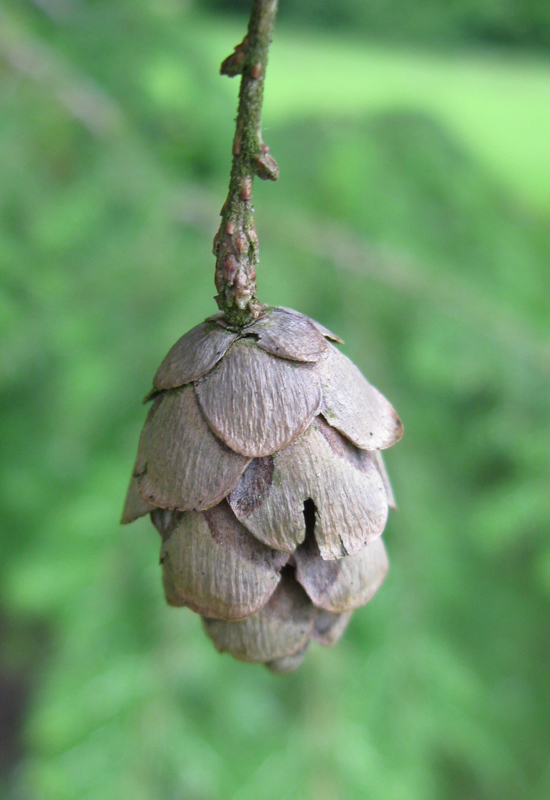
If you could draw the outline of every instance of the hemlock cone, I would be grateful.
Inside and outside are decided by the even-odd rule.
[[[162,537],[161,559],[166,600],[173,606],[186,606],[203,616],[204,627],[218,649],[245,661],[265,663],[274,671],[289,672],[299,665],[311,640],[332,646],[343,633],[354,609],[368,602],[386,577],[388,562],[381,536],[393,498],[380,451],[394,444],[402,435],[402,424],[387,399],[365,379],[354,364],[331,342],[342,342],[320,324],[295,311],[275,307],[237,333],[226,326],[220,313],[187,332],[170,350],[157,371],[149,398],[153,400],[141,437],[122,519],[126,524],[148,513]]]

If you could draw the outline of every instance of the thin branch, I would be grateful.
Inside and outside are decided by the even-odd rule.
[[[233,143],[233,161],[228,196],[221,213],[222,221],[215,239],[217,303],[231,326],[240,327],[259,315],[262,309],[256,294],[256,267],[259,261],[258,239],[252,213],[252,201],[253,180],[256,175],[262,179],[277,180],[278,167],[261,137],[261,115],[266,67],[277,8],[277,0],[254,0],[247,35],[221,66],[221,73],[230,77],[242,74],[235,136]]]

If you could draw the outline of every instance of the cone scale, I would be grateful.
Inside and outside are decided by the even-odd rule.
[[[313,320],[290,309],[272,308],[237,333],[226,330],[223,317],[199,325],[176,342],[157,371],[149,397],[153,400],[141,437],[122,519],[125,524],[149,513],[162,538],[161,563],[167,603],[187,607],[204,617],[204,628],[218,650],[286,674],[299,666],[312,640],[330,646],[341,637],[354,609],[367,603],[382,584],[389,565],[381,537],[393,497],[380,452],[402,437],[402,424],[388,401],[337,348],[335,336]]]

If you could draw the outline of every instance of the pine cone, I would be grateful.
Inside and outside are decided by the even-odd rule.
[[[402,425],[391,405],[332,342],[342,341],[318,323],[294,311],[275,307],[237,333],[226,327],[221,313],[190,330],[172,347],[157,371],[149,398],[153,400],[141,437],[122,520],[125,524],[149,513],[162,538],[161,559],[166,600],[173,606],[186,606],[203,616],[205,629],[217,648],[245,661],[263,662],[275,671],[288,672],[298,667],[311,640],[332,646],[342,634],[354,609],[368,602],[385,578],[389,562],[380,536],[394,501],[380,452],[402,436]]]

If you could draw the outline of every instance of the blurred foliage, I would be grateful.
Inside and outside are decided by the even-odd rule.
[[[281,5],[281,19],[306,27],[323,27],[340,29],[355,28],[370,36],[382,36],[387,39],[430,42],[444,44],[465,44],[480,43],[500,46],[550,48],[550,6],[541,0],[485,0],[481,3],[474,0],[418,0],[412,3],[401,0],[342,0],[336,3],[325,0],[285,0]],[[207,0],[207,7],[228,12],[247,12],[247,0]]]
[[[298,673],[284,678],[216,654],[193,614],[165,607],[160,584],[157,537],[146,520],[121,530],[117,523],[144,412],[139,402],[159,361],[176,337],[215,310],[211,242],[226,187],[236,85],[217,77],[216,66],[236,42],[230,24],[222,52],[207,37],[220,24],[177,2],[6,1],[0,36],[0,212],[3,223],[0,247],[0,407],[2,532],[0,536],[0,692],[11,739],[0,737],[0,790],[11,800],[176,800],[389,800],[545,800],[550,796],[548,671],[550,590],[549,498],[550,364],[548,272],[550,233],[548,208],[517,199],[457,136],[426,112],[388,106],[384,113],[334,115],[331,94],[315,116],[273,114],[265,135],[281,167],[280,183],[256,188],[257,219],[261,242],[260,295],[267,302],[295,307],[319,319],[347,339],[346,351],[393,402],[405,421],[406,437],[387,457],[401,510],[391,516],[386,538],[393,569],[372,605],[356,613],[346,636],[334,650],[314,649]],[[275,58],[267,89],[279,81]]]

